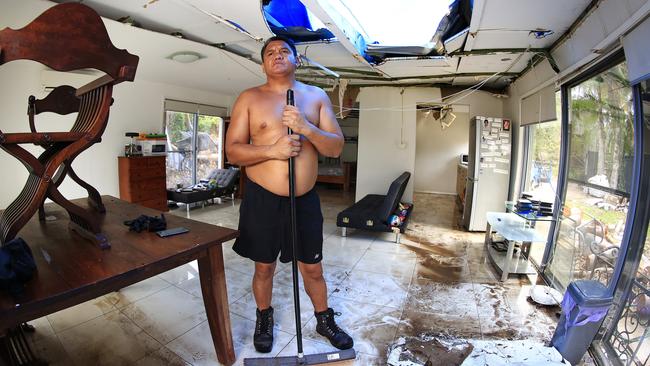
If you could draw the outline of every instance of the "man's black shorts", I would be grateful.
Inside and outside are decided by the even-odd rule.
[[[270,263],[275,262],[280,252],[280,262],[286,263],[292,260],[290,217],[290,202],[289,197],[280,196],[270,192],[254,182],[247,180],[244,197],[240,207],[239,230],[241,235],[236,239],[233,249],[236,253],[257,262]],[[297,246],[298,252],[297,259],[304,263],[312,264],[320,262],[322,258],[323,229],[323,220],[318,193],[314,189],[296,199],[297,232],[298,240]]]

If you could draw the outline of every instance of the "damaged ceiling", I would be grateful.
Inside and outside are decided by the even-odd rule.
[[[469,25],[463,29],[451,29],[433,48],[413,47],[410,54],[393,54],[386,52],[385,57],[363,57],[355,48],[355,39],[346,39],[349,30],[337,25],[335,17],[330,16],[326,0],[301,0],[306,7],[321,20],[337,38],[327,40],[298,43],[298,51],[314,62],[299,70],[298,76],[301,80],[324,87],[333,86],[336,82],[335,74],[349,80],[349,85],[368,86],[374,85],[471,86],[480,83],[491,90],[502,90],[533,63],[550,57],[550,50],[595,0],[502,0],[498,1],[474,0]],[[139,33],[126,44],[116,45],[139,55],[143,65],[140,76],[178,85],[231,94],[260,83],[264,80],[259,55],[263,40],[273,35],[264,17],[262,0],[217,1],[213,0],[80,0],[105,18],[125,23],[124,27]],[[187,51],[199,53],[202,58],[194,63],[180,64],[169,59],[170,54]],[[319,65],[335,72],[325,72]],[[60,3],[72,1],[56,0]]]

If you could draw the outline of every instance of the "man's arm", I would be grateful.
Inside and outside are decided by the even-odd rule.
[[[227,133],[225,146],[228,159],[230,163],[242,166],[247,166],[273,159],[285,160],[292,156],[297,156],[301,146],[298,135],[283,136],[272,145],[254,145],[250,144],[249,114],[248,110],[249,102],[251,97],[249,92],[245,91],[236,101],[232,111],[230,124]]]
[[[305,118],[304,114],[295,107],[287,106],[283,115],[283,122],[287,127],[291,127],[295,133],[301,134],[313,144],[319,153],[327,157],[337,157],[341,154],[344,144],[344,140],[342,132],[334,114],[329,98],[322,89],[317,88],[320,105],[319,126],[315,126]]]

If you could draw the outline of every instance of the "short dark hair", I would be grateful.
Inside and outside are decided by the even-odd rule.
[[[274,41],[282,41],[286,43],[290,48],[295,56],[297,57],[297,50],[295,46],[295,43],[290,39],[284,36],[280,36],[276,35],[276,36],[271,37],[266,40],[262,48],[261,52],[262,62],[264,59],[264,53],[266,49],[269,44],[270,43]]]

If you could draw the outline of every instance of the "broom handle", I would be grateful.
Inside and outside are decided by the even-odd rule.
[[[297,232],[296,213],[295,190],[295,181],[294,158],[290,157],[288,161],[289,175],[289,187],[291,231],[292,259],[293,294],[294,300],[295,319],[298,355],[300,361],[303,357],[303,349],[301,329],[301,316],[299,298],[298,269],[296,256],[297,250]],[[294,93],[292,89],[287,89],[287,105],[295,106]],[[288,133],[289,135],[293,134],[292,128],[288,128]]]

